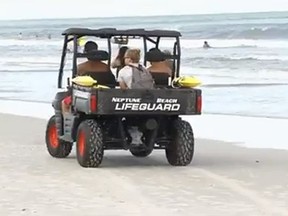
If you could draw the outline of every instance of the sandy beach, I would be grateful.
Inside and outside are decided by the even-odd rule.
[[[125,151],[106,151],[102,166],[95,169],[85,169],[79,166],[76,159],[75,148],[67,159],[56,159],[47,154],[44,138],[46,121],[34,118],[0,114],[0,122],[1,138],[0,145],[2,152],[0,159],[0,215],[6,216],[15,215],[76,215],[171,215],[247,215],[256,216],[260,215],[283,216],[288,215],[288,151],[282,150],[244,148],[231,143],[211,140],[197,139],[194,159],[191,165],[186,167],[172,167],[167,163],[164,152],[156,149],[149,158],[143,159],[135,158]]]

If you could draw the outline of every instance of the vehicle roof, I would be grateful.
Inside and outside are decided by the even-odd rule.
[[[102,28],[98,29],[80,28],[68,28],[61,34],[64,35],[68,35],[89,36],[95,36],[103,38],[110,38],[114,36],[137,36],[160,37],[180,37],[181,33],[177,31],[171,30],[153,30],[137,29],[133,29],[119,30],[115,28]]]

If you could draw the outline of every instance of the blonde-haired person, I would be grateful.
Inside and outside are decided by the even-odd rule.
[[[121,89],[131,89],[132,79],[133,72],[133,68],[132,67],[138,68],[139,66],[145,67],[139,64],[140,61],[141,53],[140,49],[130,48],[125,52],[124,59],[125,67],[122,68],[119,72],[118,77],[118,81]]]

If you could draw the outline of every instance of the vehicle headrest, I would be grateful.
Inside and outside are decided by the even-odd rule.
[[[107,51],[101,50],[95,50],[85,53],[81,54],[81,57],[87,57],[88,60],[96,60],[105,61],[109,59],[109,55]]]
[[[146,60],[150,62],[160,62],[165,60],[166,58],[165,59],[165,54],[159,50],[158,49],[154,49],[146,53]]]

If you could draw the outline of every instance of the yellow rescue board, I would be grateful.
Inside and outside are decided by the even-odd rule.
[[[197,78],[193,76],[181,76],[183,77],[178,77],[173,79],[172,84],[173,87],[180,87],[191,88],[196,87],[200,85],[201,85],[201,81]]]
[[[98,85],[96,80],[95,80],[90,76],[78,76],[74,78],[73,77],[72,82],[75,83],[77,85],[88,87],[98,88],[102,88],[109,89],[109,87],[107,86],[102,85]]]

